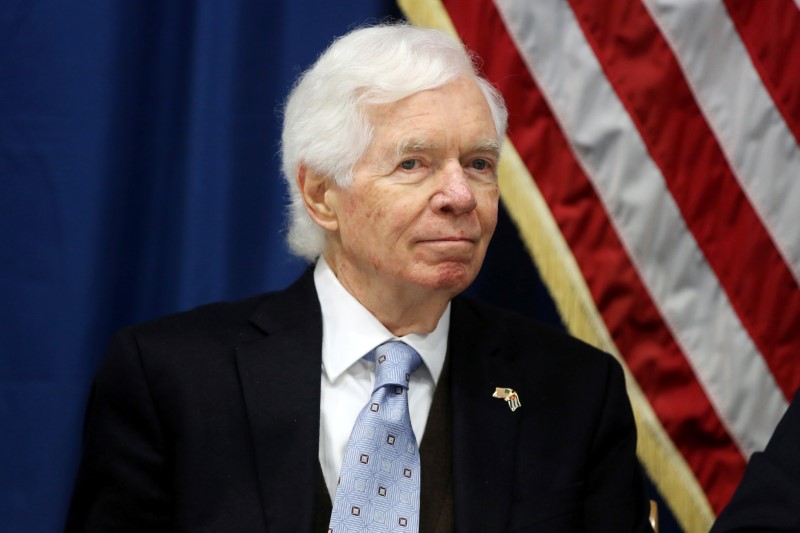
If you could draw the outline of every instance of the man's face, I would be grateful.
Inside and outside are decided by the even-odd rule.
[[[496,224],[498,200],[497,169],[499,145],[491,113],[485,98],[473,80],[460,79],[438,89],[421,92],[394,103],[371,106],[366,112],[373,129],[373,139],[365,154],[355,165],[352,184],[344,188],[334,186],[327,194],[338,218],[338,230],[329,246],[334,252],[338,276],[372,289],[423,289],[447,292],[451,297],[466,288],[477,275]]]

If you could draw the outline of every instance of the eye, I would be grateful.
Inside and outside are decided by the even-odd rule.
[[[401,168],[408,171],[413,170],[419,167],[420,163],[419,160],[415,159],[409,159],[401,162],[400,165]]]
[[[490,163],[487,160],[483,159],[477,159],[471,162],[472,169],[473,168],[477,170],[486,170],[490,167]]]

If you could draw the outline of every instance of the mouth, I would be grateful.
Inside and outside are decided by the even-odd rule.
[[[478,242],[478,239],[473,239],[465,237],[441,237],[437,238],[420,240],[420,244],[427,246],[433,249],[437,249],[442,252],[449,251],[449,253],[458,251],[462,253],[472,249]]]
[[[479,240],[476,236],[475,238],[461,235],[457,235],[455,236],[445,236],[426,239],[422,239],[420,242],[427,243],[469,243],[474,244]]]

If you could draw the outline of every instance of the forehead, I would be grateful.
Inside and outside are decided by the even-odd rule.
[[[373,131],[373,141],[404,142],[412,141],[438,144],[446,138],[450,141],[458,139],[469,139],[473,142],[489,139],[498,139],[490,108],[485,96],[473,79],[460,78],[441,87],[416,93],[393,103],[373,105],[367,108],[367,116]]]

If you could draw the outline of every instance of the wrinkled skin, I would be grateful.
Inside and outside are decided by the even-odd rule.
[[[394,103],[370,106],[366,111],[373,129],[373,139],[365,154],[355,165],[352,183],[345,188],[305,170],[299,180],[313,218],[327,230],[325,257],[343,285],[395,334],[432,331],[450,299],[468,286],[477,275],[496,225],[498,201],[497,171],[499,143],[489,107],[482,93],[472,80],[459,79],[438,89],[421,92]]]

